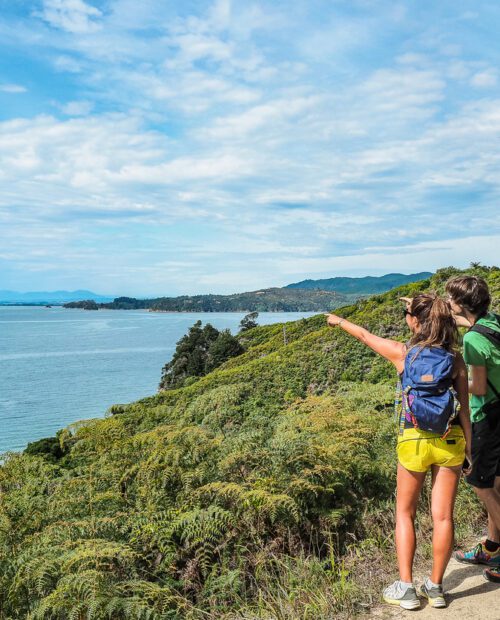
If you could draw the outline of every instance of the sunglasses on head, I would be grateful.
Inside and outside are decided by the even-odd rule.
[[[403,309],[403,314],[406,319],[406,317],[407,315],[411,316],[415,316],[406,308]]]

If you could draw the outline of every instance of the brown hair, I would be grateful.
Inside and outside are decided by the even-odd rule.
[[[414,333],[410,340],[410,346],[416,346],[425,347],[432,346],[441,347],[450,351],[456,347],[458,340],[458,332],[455,321],[453,317],[450,305],[445,300],[434,293],[422,293],[413,298],[409,307],[410,314],[419,320],[419,330]]]
[[[478,318],[485,316],[491,303],[491,298],[486,281],[482,277],[465,275],[452,278],[446,283],[446,292],[451,296],[452,300]]]

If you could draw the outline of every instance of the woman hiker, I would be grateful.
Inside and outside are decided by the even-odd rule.
[[[458,484],[466,455],[470,454],[471,429],[468,402],[467,370],[463,358],[456,349],[458,332],[450,307],[446,301],[433,294],[420,294],[411,299],[404,299],[406,306],[403,313],[412,336],[407,344],[374,335],[367,330],[334,314],[327,314],[328,325],[339,327],[365,344],[394,365],[401,381],[403,405],[400,418],[397,451],[396,547],[400,578],[384,590],[383,595],[385,602],[407,609],[418,609],[420,602],[413,581],[412,569],[416,543],[414,523],[419,495],[429,468],[432,475],[433,560],[432,571],[419,589],[419,593],[426,598],[432,607],[446,607],[442,582],[443,576],[452,552],[454,537],[453,511]]]

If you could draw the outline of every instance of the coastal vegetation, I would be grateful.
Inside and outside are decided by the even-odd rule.
[[[0,619],[57,619],[245,619],[314,620],[321,618],[352,618],[378,598],[379,585],[395,568],[392,550],[393,494],[395,486],[395,424],[393,418],[394,374],[389,364],[339,330],[326,327],[323,315],[288,323],[256,327],[241,332],[237,339],[244,351],[221,362],[212,371],[137,402],[112,408],[106,418],[77,422],[58,434],[59,453],[51,442],[33,447],[22,454],[6,454],[0,472]],[[439,270],[430,280],[415,282],[342,308],[336,312],[383,336],[404,340],[407,335],[398,297],[430,289],[442,291],[446,280],[459,270],[448,268]],[[462,484],[458,498],[457,533],[459,540],[475,529],[483,516],[470,490]],[[500,268],[475,266],[468,271],[487,278],[498,312],[500,300]],[[424,540],[428,540],[429,522],[423,510],[418,525]],[[422,545],[423,560],[430,546]]]

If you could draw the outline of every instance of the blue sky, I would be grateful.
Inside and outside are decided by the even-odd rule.
[[[500,3],[494,1],[300,0],[253,2],[249,0],[0,0],[0,289],[41,290],[86,288],[106,294],[151,295],[214,292],[227,293],[282,285],[302,279],[428,270],[475,261],[498,263],[500,240],[500,84],[499,57]]]

